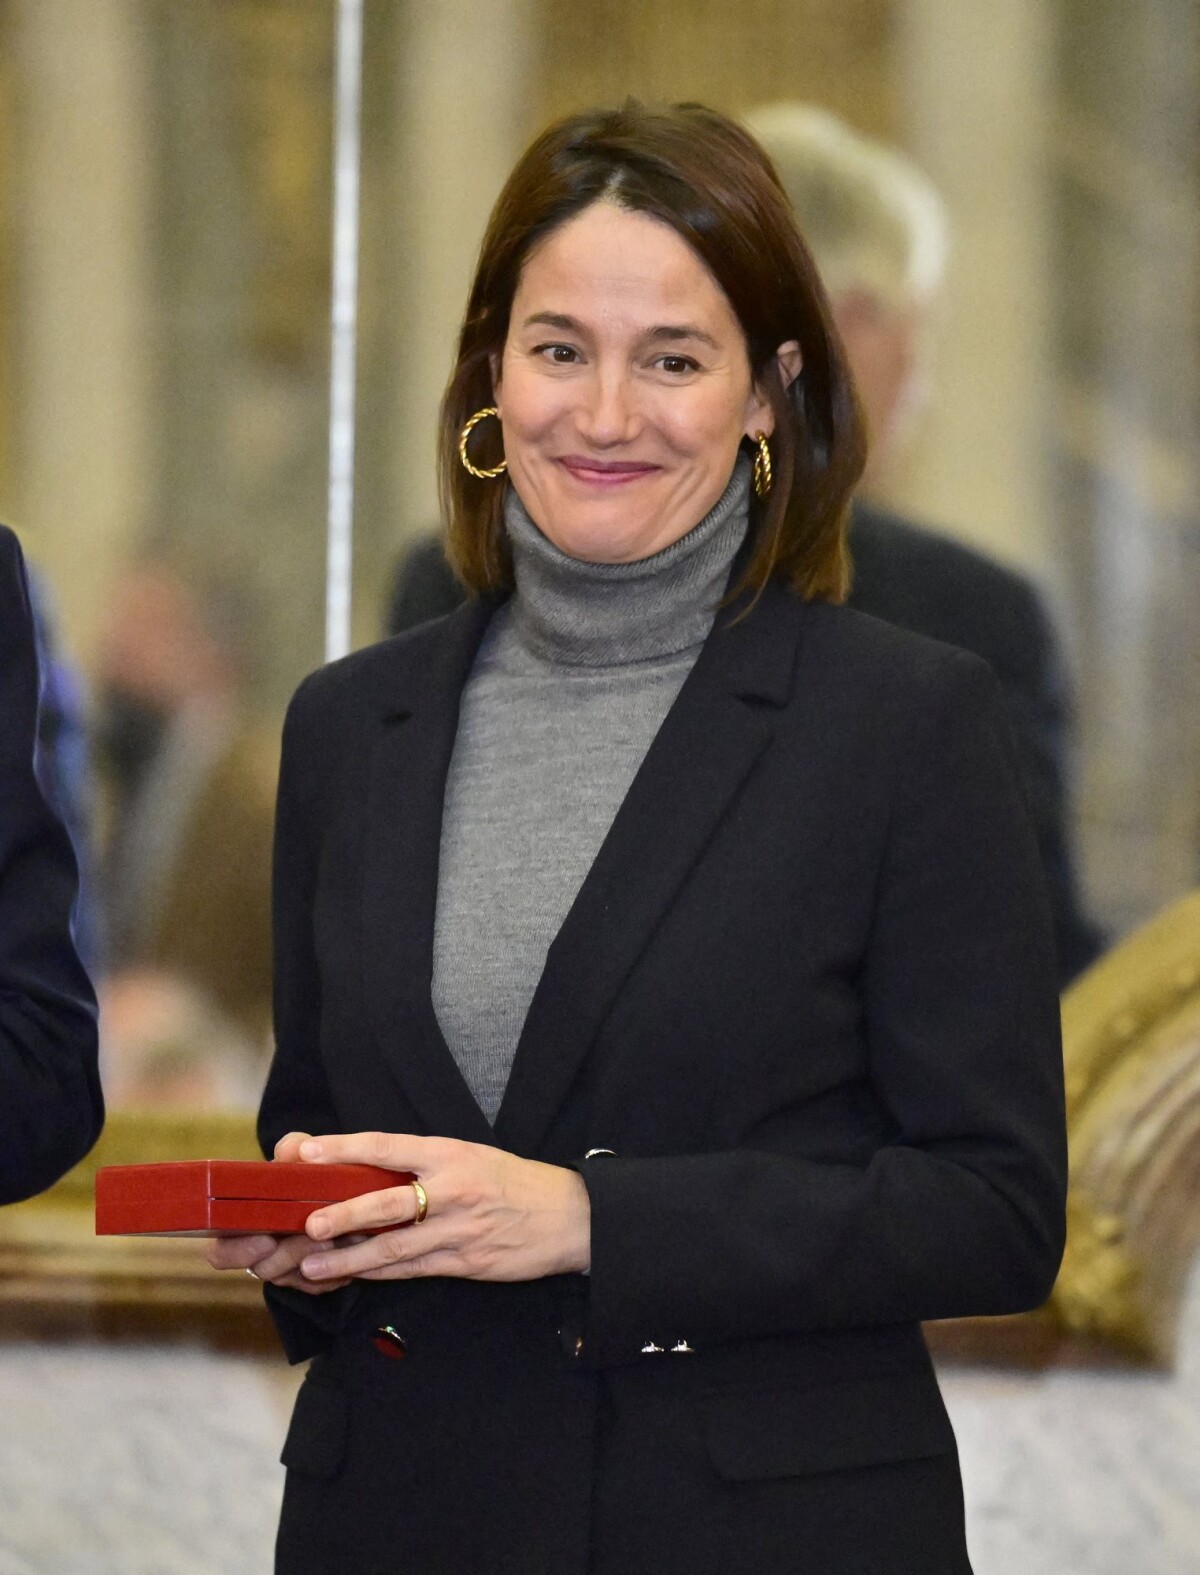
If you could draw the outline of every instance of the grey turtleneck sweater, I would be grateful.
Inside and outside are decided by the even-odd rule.
[[[693,665],[711,626],[747,527],[750,473],[742,459],[716,507],[686,536],[648,560],[616,565],[584,563],[561,552],[539,531],[510,487],[504,517],[513,552],[517,593],[493,616],[465,687],[447,784],[441,837],[432,985],[434,1010],[449,1048],[486,1117],[494,1121],[549,946],[560,928],[658,729]]]

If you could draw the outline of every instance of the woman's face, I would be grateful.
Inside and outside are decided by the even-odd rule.
[[[686,534],[721,499],[743,436],[773,431],[773,415],[767,397],[753,385],[744,335],[728,299],[696,254],[666,223],[599,201],[553,231],[528,257],[520,278],[503,353],[492,372],[510,478],[534,522],[555,545],[573,557],[592,562],[628,562],[652,556]]]

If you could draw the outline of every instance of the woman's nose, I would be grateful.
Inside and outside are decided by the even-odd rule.
[[[598,376],[592,380],[579,414],[579,424],[582,435],[597,446],[608,446],[629,441],[637,432],[639,420],[632,389],[627,378],[621,375]]]

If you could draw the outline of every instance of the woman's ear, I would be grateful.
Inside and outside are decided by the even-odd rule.
[[[501,383],[502,357],[499,352],[493,351],[488,356],[492,385],[493,402],[498,406]]]
[[[775,418],[774,409],[766,388],[761,382],[754,386],[746,430],[748,437],[755,438],[760,432],[769,437],[774,432]],[[803,363],[799,342],[793,340],[783,344],[778,348],[774,361],[784,389],[789,388],[801,372]]]
[[[788,389],[799,376],[803,366],[803,359],[799,343],[793,340],[780,345],[776,353],[776,361],[784,388]]]

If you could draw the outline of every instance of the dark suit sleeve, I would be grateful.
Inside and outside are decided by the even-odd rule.
[[[0,532],[0,1111],[0,1204],[31,1196],[51,1185],[90,1149],[102,1126],[103,1106],[98,1074],[95,996],[74,944],[73,918],[78,889],[76,861],[67,831],[38,786],[34,765],[38,707],[38,675],[31,613],[20,550],[9,532]]]
[[[1022,632],[1016,645],[1021,657],[1019,664],[995,662],[1013,727],[1028,801],[1049,890],[1061,986],[1065,987],[1102,952],[1105,937],[1083,912],[1069,834],[1070,811],[1068,787],[1071,774],[1072,703],[1066,671],[1053,626],[1039,595],[1032,587],[1018,586],[1012,594],[1016,603],[1014,626]]]
[[[1070,685],[1055,631],[1041,592],[1026,576],[957,541],[861,502],[855,504],[850,540],[856,567],[850,604],[874,616],[981,656],[998,676],[1015,739],[1021,772],[1049,889],[1059,963],[1059,987],[1064,987],[1102,951],[1105,937],[1086,915],[1079,890],[1071,829],[1070,785],[1073,763],[1073,724]]]
[[[585,1346],[596,1363],[625,1360],[652,1332],[677,1333],[696,1343],[1021,1310],[1041,1303],[1053,1283],[1064,1239],[1065,1146],[1060,1038],[1049,920],[1037,854],[1019,792],[1011,736],[992,675],[973,657],[949,652],[907,733],[907,759],[895,775],[891,823],[859,985],[869,1082],[891,1125],[891,1138],[863,1165],[815,1162],[750,1135],[738,1151],[663,1158],[600,1158],[582,1166],[591,1198],[593,1252]],[[805,1053],[800,1025],[795,1054]]]
[[[321,1014],[320,978],[313,937],[313,898],[319,854],[318,802],[322,755],[306,748],[304,723],[313,682],[302,685],[289,708],[284,728],[275,827],[273,897],[275,1051],[260,1110],[257,1134],[265,1156],[271,1157],[278,1140],[290,1131],[319,1132],[338,1129],[331,1094],[324,1074],[318,1039]],[[290,1362],[302,1361],[322,1350],[340,1327],[352,1287],[314,1297],[287,1288],[266,1287],[266,1299]]]

